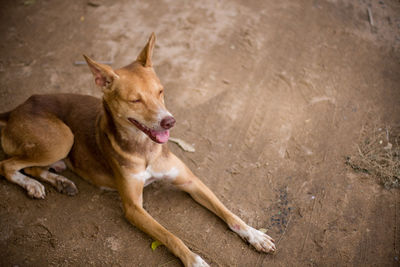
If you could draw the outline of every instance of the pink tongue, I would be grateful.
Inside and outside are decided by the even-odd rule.
[[[164,130],[166,131],[151,131],[151,133],[159,143],[164,143],[168,141],[169,137],[169,130]]]

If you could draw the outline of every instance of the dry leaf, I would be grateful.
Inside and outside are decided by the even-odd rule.
[[[188,152],[195,152],[195,148],[191,145],[184,141],[178,138],[176,138],[170,137],[169,140],[170,141],[175,143],[185,151]]]

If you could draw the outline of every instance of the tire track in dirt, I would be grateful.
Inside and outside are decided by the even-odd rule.
[[[236,19],[233,26],[221,34],[226,36],[230,41],[230,50],[236,53],[237,57],[228,59],[228,62],[217,62],[212,58],[204,60],[209,70],[220,70],[218,74],[213,75],[213,79],[221,79],[223,83],[213,94],[219,91],[221,92],[214,97],[207,100],[209,105],[208,110],[213,106],[219,118],[215,119],[206,118],[214,124],[221,124],[230,131],[222,131],[223,135],[216,136],[215,141],[218,145],[233,147],[237,151],[241,152],[240,147],[246,142],[251,145],[251,137],[244,137],[246,131],[249,118],[249,110],[255,110],[253,105],[260,90],[258,85],[254,86],[254,81],[258,80],[255,70],[260,59],[255,52],[260,48],[263,38],[260,33],[254,30],[258,22],[259,16],[246,16],[246,20]],[[212,149],[200,164],[206,168],[215,168],[216,161],[222,166],[231,166],[235,164],[235,159],[240,161],[242,153],[231,155],[230,149],[226,149],[221,153],[216,154]],[[238,67],[244,73],[246,79],[236,76],[231,77],[231,80],[227,81],[222,80],[224,76],[232,76],[232,71],[237,72]],[[256,125],[262,123],[262,110],[258,111],[257,120],[252,129],[253,134],[257,134],[259,127]],[[226,47],[217,45],[212,50],[217,54],[222,54],[227,52]],[[229,180],[227,186],[223,180],[218,180],[219,185],[224,184],[224,188],[229,189]],[[248,12],[244,6],[239,12],[242,16]],[[220,176],[227,170],[219,169],[216,175]],[[218,96],[218,102],[213,104],[213,100]],[[226,66],[236,66],[232,68]],[[219,88],[224,88],[223,91]]]
[[[236,136],[236,140],[243,140],[241,137],[244,137],[244,142],[239,151],[251,152],[252,156],[258,156],[258,162],[262,161],[269,155],[277,153],[282,158],[286,156],[286,150],[293,132],[302,127],[303,120],[299,120],[304,116],[303,112],[296,113],[305,107],[327,100],[325,101],[335,104],[334,99],[327,88],[316,88],[313,81],[321,81],[322,77],[313,77],[305,74],[301,77],[300,73],[292,72],[281,74],[279,71],[277,76],[268,75],[260,84],[258,90],[251,91],[252,97],[247,99],[252,103],[246,109],[246,114],[241,120],[246,122],[246,131],[242,132]],[[302,62],[301,58],[305,56],[297,51],[308,50],[298,47],[294,50],[289,39],[281,38],[280,42],[287,48],[284,48],[290,54],[291,62],[287,63],[280,62],[280,68],[285,69],[286,67],[293,70],[303,68],[295,62],[297,61]],[[278,136],[277,147],[273,147],[270,143],[265,141],[265,137],[268,136],[267,122],[273,122],[278,124],[274,125],[275,131],[271,136]],[[318,221],[323,214],[320,207],[318,212],[310,213],[310,220],[306,226],[310,235],[313,231],[312,227],[313,223]],[[319,73],[319,66],[312,66],[308,70],[314,73]],[[267,111],[272,111],[276,118],[267,118]],[[304,237],[301,250],[308,244],[308,238]],[[265,68],[265,64],[261,63],[269,59],[267,58],[257,64],[259,68]],[[295,103],[299,106],[292,107],[287,105]],[[324,198],[319,203],[321,207],[324,205]],[[265,103],[269,103],[269,107],[264,107]],[[247,155],[247,152],[242,152],[241,155]],[[276,89],[270,85],[277,85]],[[278,150],[271,152],[271,148]],[[261,88],[269,88],[266,90],[261,90]],[[275,101],[283,101],[279,104]],[[253,75],[260,78],[260,75]],[[271,97],[275,98],[271,102]]]
[[[211,169],[213,165],[214,166],[215,165],[217,156],[215,152],[212,150],[211,149],[204,159],[200,164],[200,166],[201,166],[207,170]]]
[[[265,115],[266,111],[263,107],[266,102],[266,98],[262,92],[262,83],[255,87],[257,88],[256,93],[250,101],[252,103],[254,103],[254,109],[248,116],[250,120],[250,124],[248,125],[247,130],[244,136],[244,140],[242,150],[246,145],[247,149],[251,149],[256,137],[260,135],[260,132],[264,129],[263,125],[265,120]],[[261,93],[261,95],[258,94]]]

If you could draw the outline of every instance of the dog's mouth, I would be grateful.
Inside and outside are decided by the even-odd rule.
[[[155,142],[161,144],[165,143],[168,141],[169,137],[169,130],[163,130],[161,131],[153,130],[140,123],[134,119],[130,118],[127,119],[133,124],[140,130],[143,132]]]

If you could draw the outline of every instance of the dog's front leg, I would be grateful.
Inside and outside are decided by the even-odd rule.
[[[196,177],[185,164],[180,161],[177,157],[172,154],[168,157],[179,170],[179,175],[174,179],[173,184],[177,186],[180,189],[188,193],[198,202],[210,210],[227,223],[231,230],[235,232],[252,245],[259,251],[265,252],[267,253],[276,251],[275,250],[274,240],[264,233],[249,226],[245,223],[237,216],[227,209],[207,186],[203,184],[201,180]]]
[[[126,218],[135,226],[163,244],[175,255],[182,261],[185,266],[198,267],[209,266],[201,257],[190,251],[190,250],[182,241],[167,230],[161,225],[144,210],[142,204],[142,196],[144,184],[143,180],[132,178],[136,176],[131,174],[129,175],[124,175],[117,180],[118,190],[122,199]]]

